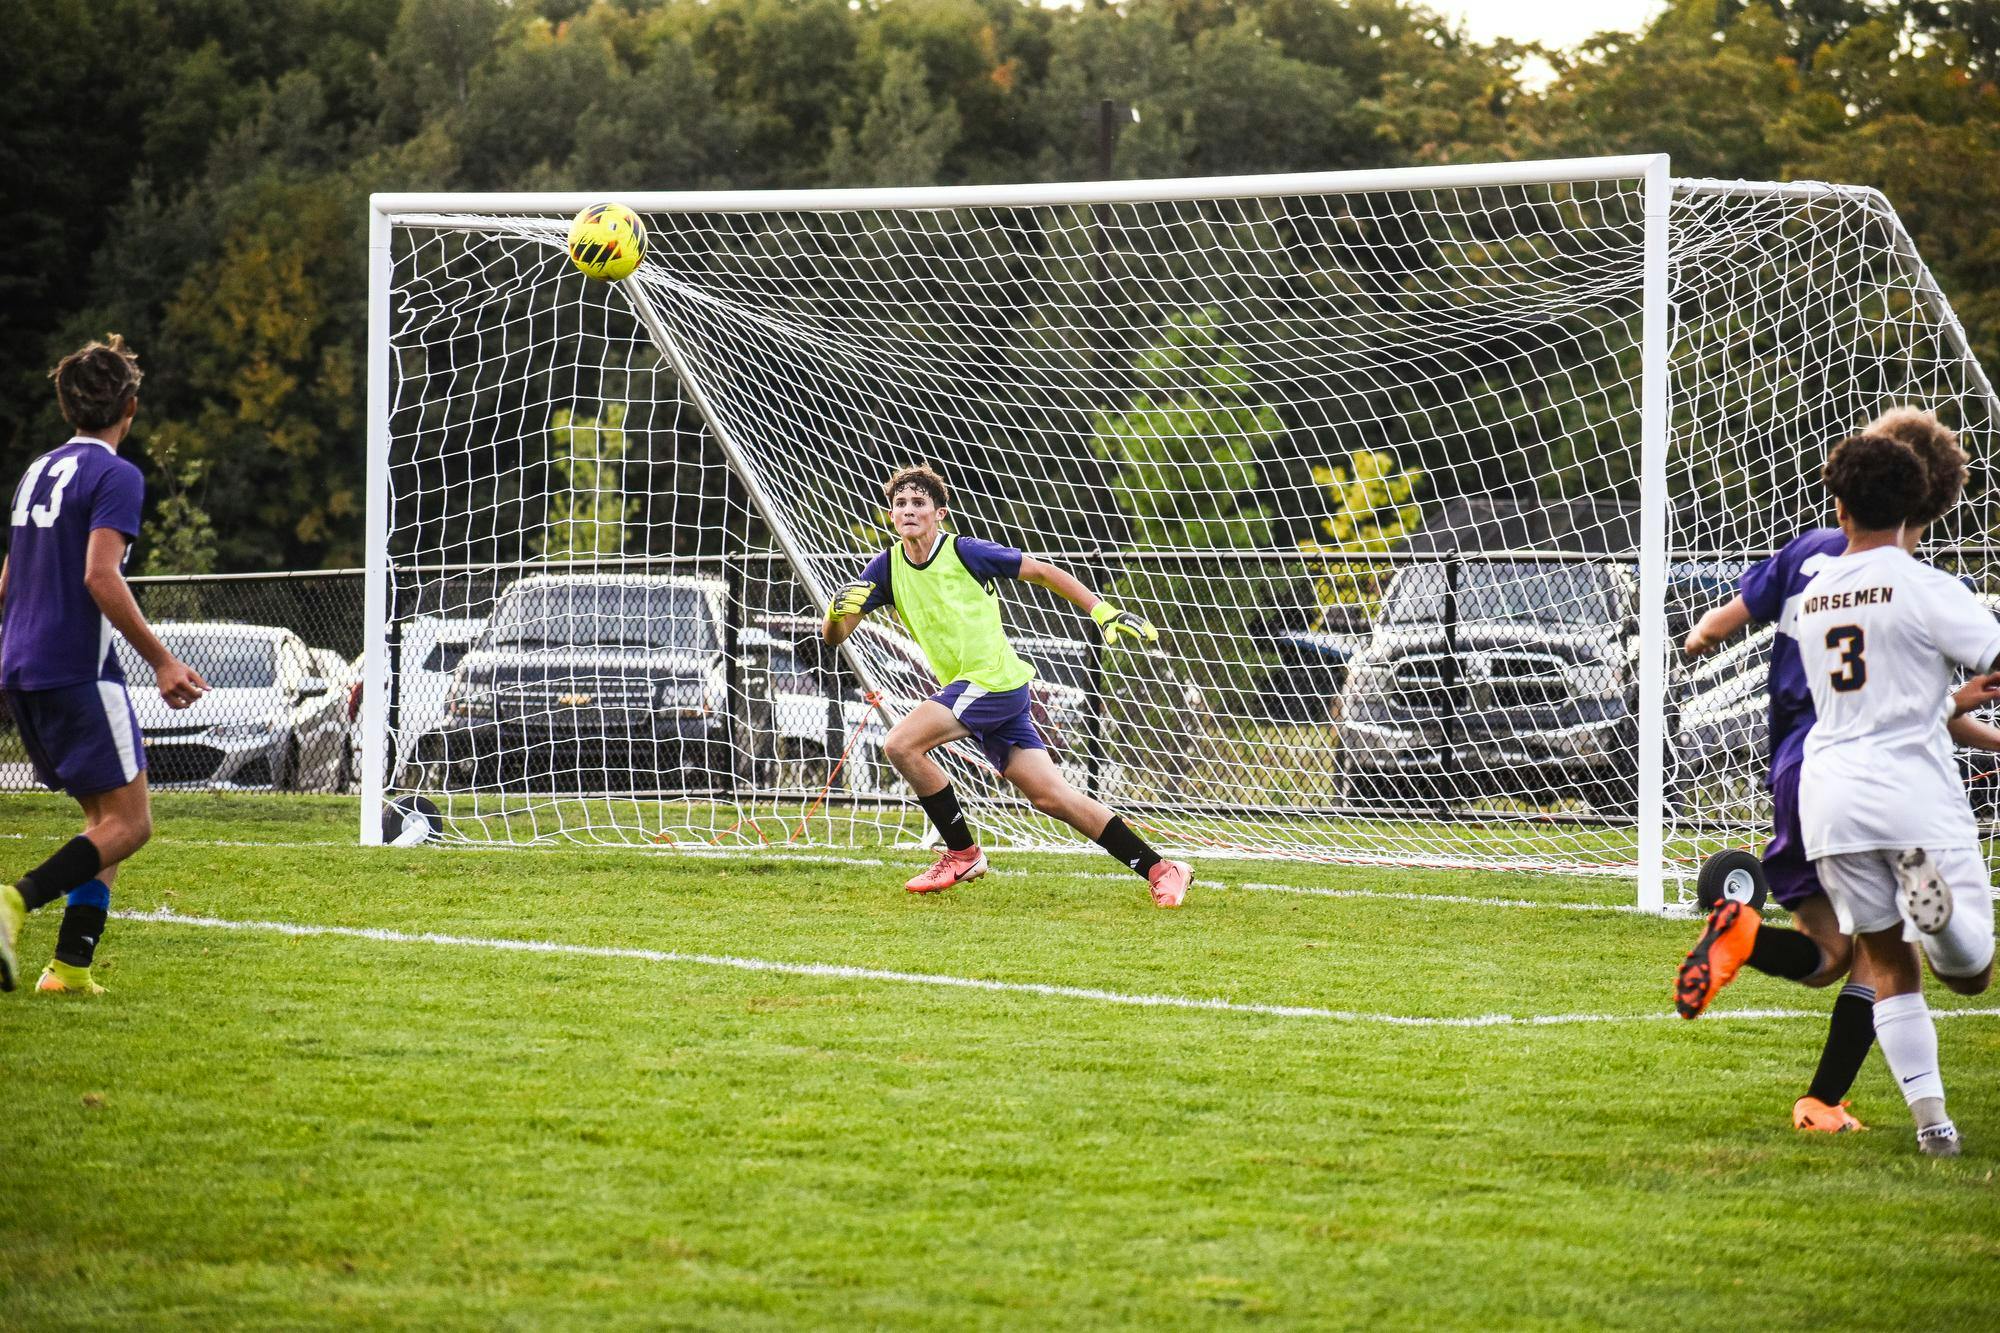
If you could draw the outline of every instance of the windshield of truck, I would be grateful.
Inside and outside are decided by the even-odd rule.
[[[1456,613],[1459,622],[1501,620],[1574,625],[1604,625],[1613,619],[1609,571],[1584,564],[1509,563],[1466,561],[1457,564]],[[1441,623],[1444,619],[1450,569],[1444,564],[1423,564],[1400,570],[1391,582],[1382,619],[1391,623]]]
[[[579,584],[517,586],[502,597],[486,634],[489,646],[550,647],[625,647],[713,652],[720,648],[710,603],[702,589],[689,585]]]

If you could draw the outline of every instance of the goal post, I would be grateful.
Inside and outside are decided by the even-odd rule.
[[[1037,670],[1035,717],[1070,778],[1178,851],[1373,864],[1537,869],[1630,876],[1647,908],[1681,895],[1703,851],[1759,836],[1762,678],[1757,640],[1692,668],[1678,659],[1677,635],[1757,555],[1827,515],[1813,477],[1825,446],[1884,407],[1912,400],[1943,410],[1981,466],[1997,409],[1958,324],[1885,200],[1855,187],[1673,180],[1664,155],[1285,176],[895,190],[374,196],[371,222],[369,620],[362,839],[379,840],[384,800],[425,796],[450,839],[690,846],[905,843],[926,831],[881,749],[886,727],[937,684],[893,616],[873,618],[836,663],[814,660],[811,631],[824,595],[889,543],[878,485],[900,463],[931,461],[953,485],[950,527],[1057,561],[1164,629],[1165,652],[1106,651],[1074,610],[1026,586],[1001,594],[1008,628]],[[610,198],[645,217],[650,254],[623,284],[588,284],[565,260],[569,216]],[[1061,849],[1075,836],[1028,810],[963,743],[941,755],[989,844]],[[1932,552],[1982,585],[1989,518],[1982,497],[1941,526]]]

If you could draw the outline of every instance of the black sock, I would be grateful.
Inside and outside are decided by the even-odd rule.
[[[1821,953],[1818,945],[1803,933],[1786,927],[1761,924],[1751,952],[1745,961],[1747,965],[1769,975],[1800,981],[1813,974],[1821,966]]]
[[[67,904],[60,926],[54,955],[57,960],[73,967],[86,968],[91,966],[95,950],[103,935],[108,915],[105,908],[92,902],[80,902],[73,899]]]
[[[87,837],[78,835],[16,883],[29,912],[33,911],[78,887],[96,875],[103,865],[99,852]]]
[[[1121,817],[1114,814],[1103,830],[1094,840],[1113,857],[1143,876],[1163,859],[1150,846],[1127,826]]]
[[[949,784],[931,796],[919,797],[919,802],[951,851],[963,851],[975,846],[975,841],[970,831],[953,787]]]
[[[1873,988],[1849,982],[1836,998],[1824,1049],[1807,1094],[1834,1106],[1848,1093],[1874,1042],[1873,1008],[1875,993]]]

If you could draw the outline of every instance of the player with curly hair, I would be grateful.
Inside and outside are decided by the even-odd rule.
[[[1728,912],[1732,933],[1719,923],[1721,867],[1744,865],[1742,853],[1722,853],[1704,867],[1707,950],[1699,945],[1683,966],[1677,1002],[1684,1016],[1695,1017],[1742,965],[1816,988],[1849,977],[1835,1001],[1822,1053],[1806,1092],[1793,1103],[1793,1124],[1802,1131],[1838,1133],[1865,1128],[1845,1100],[1874,1041],[1873,1010],[1876,993],[1865,964],[1849,970],[1853,951],[1811,862],[1806,858],[1798,804],[1799,773],[1814,711],[1796,636],[1796,610],[1815,573],[1847,550],[1846,534],[1836,527],[1809,529],[1743,573],[1736,598],[1706,614],[1689,634],[1684,649],[1691,657],[1713,651],[1748,623],[1775,624],[1768,670],[1768,790],[1772,793],[1773,833],[1759,863],[1747,867],[1767,884],[1771,897],[1792,914],[1796,930],[1761,922],[1753,912]],[[1905,546],[1914,550],[1927,524],[1940,518],[1956,503],[1967,476],[1965,455],[1953,433],[1931,411],[1900,406],[1874,419],[1861,433],[1887,436],[1911,447],[1924,467],[1927,496],[1903,529]],[[1950,735],[1958,745],[2000,750],[2000,730],[1967,714],[1950,721]]]
[[[837,648],[869,611],[892,606],[923,650],[943,688],[892,727],[884,753],[914,791],[945,844],[935,864],[905,884],[910,892],[934,892],[981,876],[989,866],[969,827],[948,776],[929,751],[967,735],[977,740],[991,765],[1028,798],[1037,810],[1067,823],[1147,880],[1155,906],[1180,907],[1193,877],[1188,863],[1164,859],[1108,807],[1077,791],[1063,778],[1031,719],[1029,685],[1036,672],[1014,652],[1001,624],[997,583],[1016,579],[1045,588],[1091,614],[1107,644],[1157,642],[1155,627],[1099,598],[1072,575],[1017,549],[946,532],[941,527],[950,498],[943,477],[925,465],[901,468],[884,485],[891,521],[901,541],[871,560],[858,578],[838,590],[826,612],[823,639]]]

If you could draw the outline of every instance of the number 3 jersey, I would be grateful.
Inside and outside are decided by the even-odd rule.
[[[1817,718],[1806,740],[1800,790],[1801,818],[1809,858],[1876,849],[1976,847],[1979,833],[1958,773],[1947,729],[1952,707],[1948,696],[1959,671],[1987,671],[2000,655],[2000,623],[1959,580],[1912,557],[1896,545],[1833,558],[1822,566],[1799,600],[1795,634]]]
[[[102,441],[80,436],[31,462],[13,493],[8,531],[6,600],[0,611],[0,686],[20,690],[45,690],[102,679],[123,680],[123,672],[112,649],[114,631],[88,592],[84,579],[91,530],[104,527],[124,534],[129,544],[139,531],[144,485],[139,469]]]

